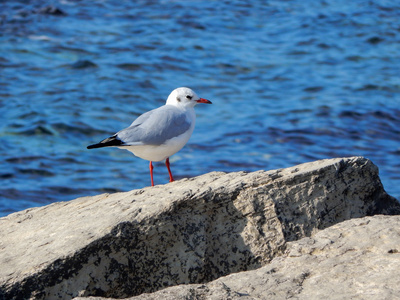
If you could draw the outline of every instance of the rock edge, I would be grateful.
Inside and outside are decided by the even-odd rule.
[[[80,296],[96,296],[121,298],[154,292],[169,286],[209,282],[232,273],[260,268],[285,253],[288,243],[313,235],[323,229],[345,220],[378,214],[400,214],[399,202],[386,194],[379,179],[377,167],[363,157],[324,160],[300,165],[286,169],[248,173],[241,172],[228,174],[215,172],[165,185],[128,192],[87,197],[23,211],[0,219],[0,265],[0,295],[7,299],[64,299]]]

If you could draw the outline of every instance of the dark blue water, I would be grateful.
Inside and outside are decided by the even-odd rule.
[[[388,193],[400,199],[400,6],[398,1],[153,1],[0,1],[0,156],[0,216],[23,209],[105,192],[127,191],[149,185],[148,162],[135,157],[127,151],[116,149],[86,150],[87,145],[98,141],[129,125],[139,114],[164,104],[169,93],[176,87],[190,86],[202,97],[213,101],[213,105],[200,105],[196,107],[198,117],[195,131],[188,145],[171,159],[172,170],[176,178],[191,177],[212,171],[269,170],[325,158],[363,155],[379,166],[381,178]],[[168,183],[168,174],[162,162],[155,165],[155,183]]]

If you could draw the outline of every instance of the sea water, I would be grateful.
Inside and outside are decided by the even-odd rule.
[[[201,97],[211,100],[213,105],[198,105],[196,128],[190,141],[180,152],[171,157],[171,168],[176,179],[192,177],[213,171],[248,171],[277,169],[320,159],[350,156],[366,156],[379,167],[381,179],[387,192],[400,199],[400,43],[399,2],[395,1],[160,1],[63,1],[0,1],[0,216],[31,207],[107,192],[129,191],[150,185],[148,162],[135,157],[127,151],[112,148],[87,150],[85,146],[97,142],[128,126],[140,114],[162,105],[171,91],[180,86],[190,86]],[[156,184],[168,183],[168,172],[161,161],[154,168]]]

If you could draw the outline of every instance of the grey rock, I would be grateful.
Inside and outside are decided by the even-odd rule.
[[[133,300],[185,300],[238,299],[242,300],[259,299],[296,299],[300,300],[325,299],[366,299],[375,300],[400,298],[400,216],[374,216],[345,221],[317,233],[312,237],[289,243],[285,254],[272,260],[269,264],[256,270],[237,273],[220,278],[207,284],[201,284],[181,285],[169,288],[150,294],[144,294],[126,299]],[[106,299],[97,297],[83,298],[78,297],[74,300],[80,300],[89,299],[94,300]]]
[[[386,194],[379,179],[377,167],[370,161],[361,157],[323,160],[280,170],[247,173],[241,172],[228,174],[215,172],[165,185],[128,192],[87,197],[26,210],[0,219],[0,295],[5,299],[67,299],[75,297],[99,296],[120,298],[155,292],[166,287],[184,284],[206,283],[231,273],[268,267],[271,260],[286,253],[288,242],[311,236],[323,229],[345,220],[377,214],[400,214],[400,206],[396,199]],[[216,281],[217,287],[227,297],[245,297]],[[192,286],[192,295],[214,287],[211,283],[206,285]],[[187,292],[186,287],[176,287],[183,295]]]

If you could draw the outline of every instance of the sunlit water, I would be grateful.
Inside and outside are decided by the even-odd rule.
[[[123,150],[115,149],[86,150],[86,146],[102,139],[129,125],[139,114],[162,105],[170,92],[178,86],[190,86],[202,97],[212,100],[214,105],[197,105],[196,129],[187,146],[171,158],[172,170],[176,178],[192,177],[212,171],[267,170],[286,167],[319,159],[349,156],[365,156],[379,166],[381,179],[388,193],[400,199],[400,45],[399,4],[395,1],[259,1],[42,1],[0,2],[0,151],[1,157],[0,216],[30,207],[107,192],[127,191],[150,185],[148,163]],[[155,163],[155,183],[168,183],[168,173],[163,163]]]

